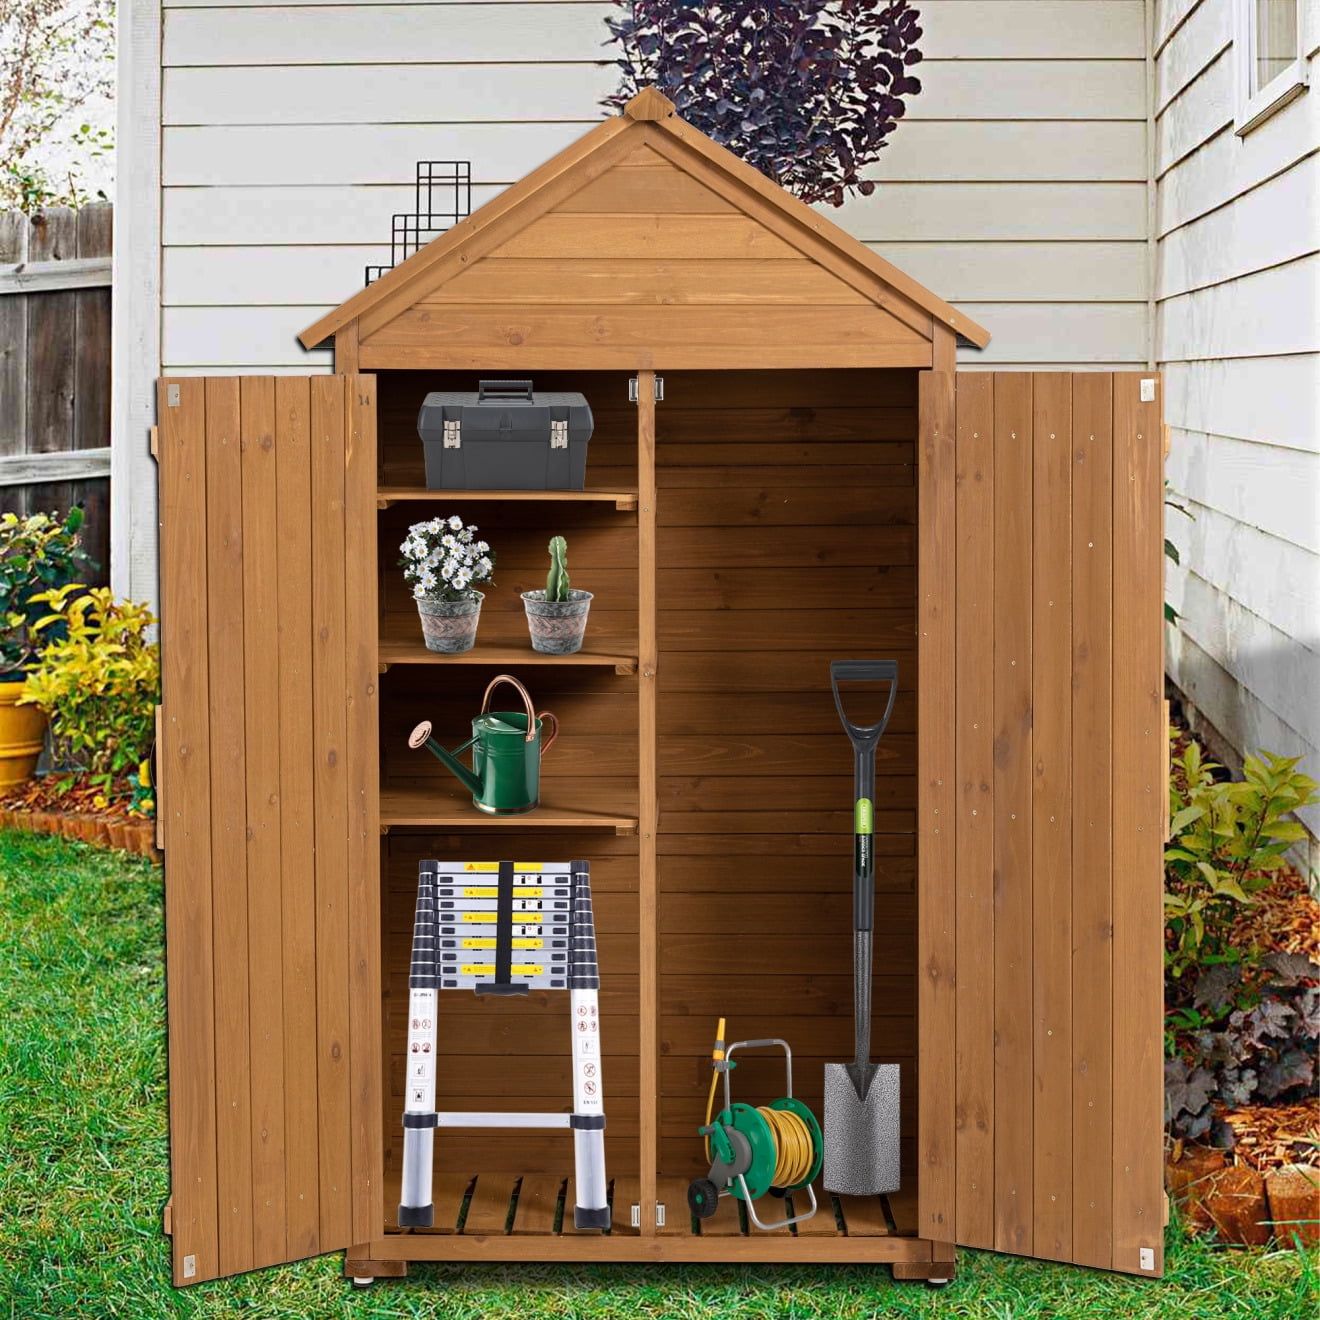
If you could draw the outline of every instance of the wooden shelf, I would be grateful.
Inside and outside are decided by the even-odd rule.
[[[531,812],[508,815],[489,815],[476,809],[469,798],[433,788],[382,788],[380,795],[380,822],[383,831],[395,826],[431,827],[441,829],[566,829],[611,831],[622,836],[635,833],[638,825],[637,818],[573,810],[550,799]]]
[[[504,668],[532,666],[558,666],[613,669],[617,675],[634,675],[638,667],[637,655],[620,652],[584,650],[574,654],[558,656],[539,653],[526,646],[497,642],[478,642],[471,650],[460,654],[445,654],[428,651],[419,637],[404,635],[382,626],[378,647],[378,665],[382,674],[394,665],[480,665]],[[415,633],[417,623],[410,621]]]
[[[530,502],[614,504],[615,508],[622,511],[635,511],[638,506],[638,493],[634,490],[600,490],[590,489],[579,491],[551,490],[467,490],[430,489],[423,487],[384,485],[377,488],[377,509],[387,509],[397,502],[409,501]]]

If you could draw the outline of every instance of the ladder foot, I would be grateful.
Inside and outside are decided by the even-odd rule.
[[[608,1230],[611,1225],[611,1212],[608,1205],[598,1209],[579,1206],[574,1206],[574,1227],[579,1230],[592,1229]]]

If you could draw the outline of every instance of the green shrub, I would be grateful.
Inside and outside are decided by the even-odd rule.
[[[1289,846],[1306,838],[1304,827],[1287,816],[1316,801],[1316,782],[1296,769],[1299,758],[1264,754],[1245,758],[1243,781],[1217,780],[1214,773],[1223,767],[1203,758],[1199,744],[1190,740],[1181,758],[1175,761],[1169,783],[1171,844],[1165,852],[1166,971],[1175,981],[1192,968],[1240,960],[1241,952],[1232,948],[1227,936],[1239,909],[1270,884]]]
[[[35,634],[59,628],[67,635],[47,645],[29,676],[26,702],[40,706],[49,715],[56,756],[62,765],[103,777],[107,787],[115,777],[135,772],[149,755],[154,735],[154,715],[160,692],[159,646],[148,639],[155,620],[147,606],[127,601],[116,602],[109,588],[86,589],[75,583],[32,597],[50,610],[32,626]]]
[[[74,580],[89,562],[78,541],[83,519],[82,508],[74,506],[62,522],[55,514],[36,514],[23,518],[10,511],[0,515],[0,632],[0,682],[21,677],[34,662],[43,642],[37,636],[33,625],[46,611],[38,595],[64,586]]]

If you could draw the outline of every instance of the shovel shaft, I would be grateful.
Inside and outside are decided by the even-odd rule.
[[[872,929],[874,913],[874,858],[873,835],[875,761],[873,747],[869,752],[859,749],[855,750],[854,829],[854,930],[868,932]]]
[[[872,931],[858,929],[854,935],[855,1041],[855,1064],[859,1070],[869,1062],[871,1034],[871,996],[873,955],[872,950]]]

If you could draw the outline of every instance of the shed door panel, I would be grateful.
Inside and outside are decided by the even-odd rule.
[[[922,967],[920,1153],[921,1233],[960,1244],[1149,1275],[1162,1271],[1162,821],[1165,795],[1162,632],[1162,452],[1159,402],[1141,403],[1138,373],[965,373],[922,376],[920,602],[920,856]]]
[[[376,804],[374,530],[375,433],[372,377],[190,378],[159,383],[164,711],[160,762],[166,893],[173,1241],[176,1283],[188,1283],[366,1242],[379,1227],[379,1011]]]

